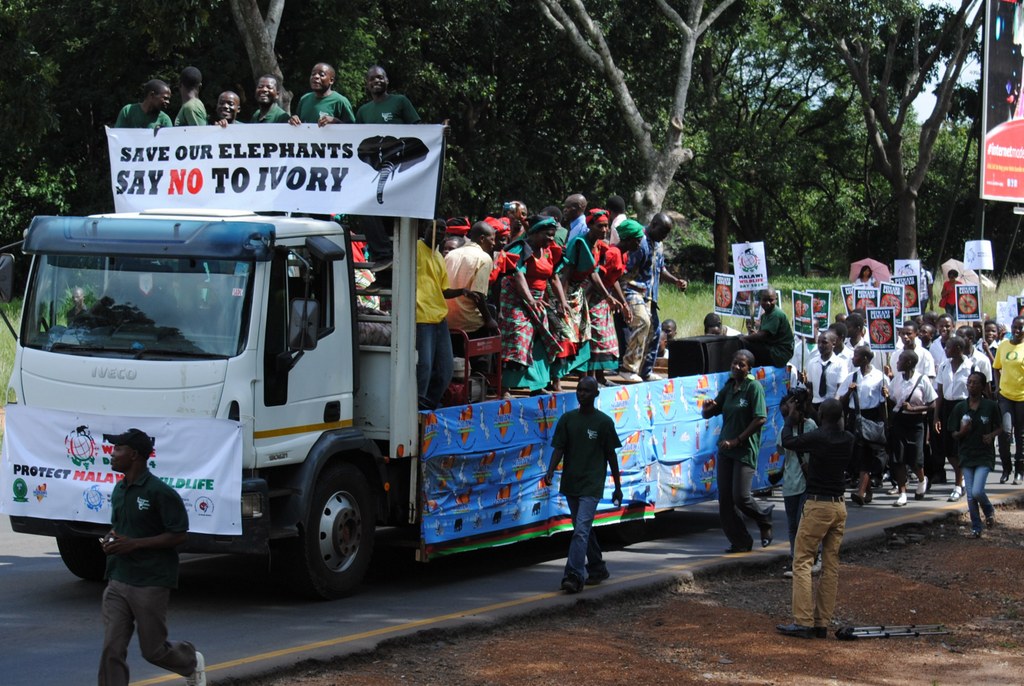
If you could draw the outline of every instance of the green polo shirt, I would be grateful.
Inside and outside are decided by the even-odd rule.
[[[552,442],[552,448],[560,448],[564,451],[562,473],[559,490],[562,494],[572,496],[590,496],[599,498],[603,495],[608,467],[606,450],[619,448],[621,444],[611,417],[597,409],[589,413],[584,413],[577,409],[561,415],[557,421]]]
[[[185,102],[182,106],[174,120],[174,125],[179,127],[184,126],[204,126],[209,123],[207,113],[203,103],[197,96]]]
[[[261,110],[257,109],[251,118],[250,123],[288,123],[290,115],[275,103],[269,109],[266,116],[261,118]]]
[[[966,414],[971,418],[972,430],[958,442],[958,453],[961,467],[978,467],[985,466],[995,469],[995,457],[994,444],[986,445],[982,440],[982,435],[993,432],[1001,419],[998,404],[993,400],[982,398],[976,411],[970,409],[968,399],[958,402],[950,415],[949,426],[952,431],[959,431],[962,419]]]
[[[165,112],[150,113],[146,113],[139,103],[124,105],[117,118],[113,128],[147,128],[168,127],[172,127],[172,122],[169,116]]]
[[[355,119],[351,104],[348,99],[334,91],[332,91],[319,100],[314,92],[307,93],[300,98],[296,112],[301,122],[306,123],[318,123],[322,111],[338,119],[343,123],[354,123]]]
[[[732,378],[728,379],[716,398],[716,404],[721,410],[723,423],[719,441],[736,439],[756,417],[766,417],[766,409],[764,391],[760,383],[751,375],[747,375],[737,390]],[[747,440],[732,448],[719,448],[719,457],[734,459],[756,469],[757,457],[760,449],[761,431],[757,430]]]
[[[422,120],[407,97],[399,94],[390,94],[381,102],[371,101],[362,105],[356,113],[355,122],[362,124],[418,124]]]
[[[780,307],[776,306],[771,312],[763,315],[760,325],[760,330],[768,335],[764,342],[768,348],[772,362],[772,366],[779,368],[785,367],[792,358],[794,353],[793,332],[790,323]]]
[[[132,538],[142,538],[154,536],[167,532],[178,533],[188,531],[188,516],[181,498],[175,490],[147,471],[140,479],[128,486],[124,480],[116,484],[111,497],[112,511],[112,527],[117,534]],[[177,551],[172,548],[159,549],[141,549],[127,555],[111,555],[107,557],[105,578],[136,586],[177,587],[179,559]]]

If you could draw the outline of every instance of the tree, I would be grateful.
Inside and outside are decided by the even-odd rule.
[[[283,75],[277,57],[275,45],[286,0],[270,0],[265,16],[261,11],[257,0],[229,0],[233,18],[246,49],[251,67],[253,79],[257,81],[262,74],[273,74],[279,78],[279,82],[283,83]],[[280,95],[280,104],[286,111],[290,111],[291,92],[282,87]]]
[[[638,151],[645,173],[645,185],[634,194],[634,207],[645,221],[659,211],[679,169],[693,158],[693,151],[683,146],[684,123],[687,111],[687,98],[691,82],[694,52],[701,37],[714,22],[736,0],[721,0],[713,10],[705,14],[703,0],[686,0],[681,13],[667,0],[655,0],[655,4],[663,17],[676,31],[679,42],[674,54],[677,62],[672,89],[672,99],[667,111],[648,111],[644,113],[632,94],[627,74],[619,64],[630,63],[629,56],[620,52],[618,59],[612,52],[608,35],[581,0],[537,0],[544,16],[568,40],[579,57],[604,77],[619,112]],[[660,144],[655,142],[655,127],[651,121],[658,121],[663,138]],[[635,22],[651,23],[636,16]]]
[[[852,85],[859,98],[875,169],[889,184],[891,196],[897,206],[897,258],[917,258],[917,199],[933,156],[934,145],[947,114],[967,56],[975,46],[974,40],[983,19],[982,0],[962,0],[956,9],[934,6],[925,7],[917,0],[879,0],[850,4],[824,0],[803,0],[790,6],[812,31],[811,39],[823,38],[844,67]],[[916,151],[909,150],[907,136],[915,125],[913,102],[934,81],[935,105],[918,131]]]

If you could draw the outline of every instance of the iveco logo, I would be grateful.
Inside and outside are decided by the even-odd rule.
[[[112,367],[94,367],[92,374],[93,378],[117,380],[126,380],[131,381],[136,379],[137,375],[137,371],[133,369]]]

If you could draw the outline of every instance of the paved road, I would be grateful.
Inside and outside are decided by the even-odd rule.
[[[758,564],[777,559],[780,569],[788,553],[782,498],[776,498],[775,522],[776,541],[770,548],[736,556],[722,555],[726,542],[717,527],[717,507],[712,503],[663,514],[643,526],[642,539],[624,546],[606,544],[612,579],[598,587],[588,587],[581,596],[566,596],[557,591],[567,545],[567,535],[482,552],[451,556],[423,566],[412,561],[412,550],[384,541],[364,587],[355,597],[333,602],[299,601],[269,581],[264,560],[222,556],[185,556],[180,590],[173,595],[169,620],[172,636],[191,640],[206,654],[211,683],[244,683],[245,677],[310,658],[323,658],[369,648],[382,641],[424,629],[490,623],[507,616],[643,586],[662,583],[685,572],[718,565]],[[7,517],[0,518],[0,681],[6,686],[87,684],[94,681],[102,630],[98,617],[102,585],[78,580],[64,569],[52,539],[12,534]],[[876,495],[875,503],[862,509],[851,507],[846,541],[879,535],[885,527],[937,518],[965,508],[965,503],[946,503],[944,490],[902,509],[889,507],[893,497]],[[135,684],[181,683],[180,677],[166,674],[142,661],[133,640],[129,659]],[[1024,488],[990,484],[989,491],[996,501],[1024,497]],[[603,540],[609,539],[608,529],[601,529]]]

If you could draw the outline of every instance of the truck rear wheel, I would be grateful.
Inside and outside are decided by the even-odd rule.
[[[294,539],[277,551],[279,567],[291,586],[304,595],[326,599],[333,599],[351,594],[362,580],[368,567],[373,550],[375,523],[373,495],[364,474],[352,464],[340,464],[326,469],[318,481],[308,516],[299,539]]]
[[[104,577],[106,564],[106,556],[103,552],[98,540],[91,537],[69,536],[58,536],[56,540],[60,556],[68,570],[80,578],[91,581],[102,581]]]

